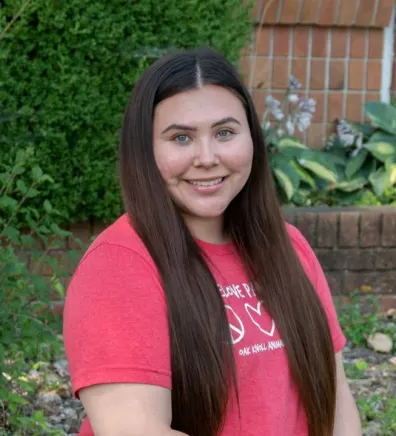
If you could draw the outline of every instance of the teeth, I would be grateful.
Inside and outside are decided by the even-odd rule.
[[[197,186],[213,186],[222,182],[223,178],[219,178],[214,180],[208,181],[189,181],[189,183],[190,183]]]

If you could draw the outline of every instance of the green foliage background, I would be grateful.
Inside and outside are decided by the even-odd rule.
[[[216,48],[233,61],[237,61],[241,50],[248,40],[251,29],[250,5],[242,8],[243,0],[111,0],[33,0],[23,15],[11,28],[0,42],[0,116],[4,122],[0,123],[0,162],[9,163],[14,158],[16,150],[33,144],[35,155],[40,165],[56,182],[43,193],[64,216],[63,223],[95,219],[108,222],[122,212],[116,169],[117,143],[123,113],[133,85],[147,66],[158,56],[173,49],[194,47],[204,45]],[[9,0],[0,3],[0,32],[24,4],[25,0]]]

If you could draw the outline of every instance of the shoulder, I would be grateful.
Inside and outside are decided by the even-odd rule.
[[[130,222],[128,216],[124,214],[102,231],[95,239],[85,252],[83,259],[101,247],[102,249],[107,246],[116,247],[120,248],[120,251],[129,250],[139,255],[146,260],[151,260],[151,257],[143,242]]]
[[[134,283],[139,282],[144,279],[152,282],[153,284],[160,285],[159,275],[156,266],[145,245],[129,221],[127,215],[123,215],[98,235],[88,248],[82,257],[74,273],[70,284],[70,288],[76,287],[78,283],[85,286],[87,282],[95,283],[97,287],[103,288],[108,281],[115,284],[116,282],[120,285],[123,280],[127,280]]]

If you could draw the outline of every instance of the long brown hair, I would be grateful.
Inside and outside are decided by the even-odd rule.
[[[168,194],[155,161],[153,150],[153,116],[156,105],[172,95],[207,84],[225,87],[239,97],[244,104],[254,146],[253,164],[250,176],[244,188],[231,203],[225,213],[225,230],[234,242],[255,286],[256,294],[276,324],[284,343],[291,371],[309,422],[309,436],[331,436],[334,424],[336,391],[335,382],[335,356],[325,312],[311,283],[304,272],[291,243],[282,216],[272,181],[262,130],[249,93],[232,65],[221,55],[210,49],[196,49],[170,55],[160,59],[149,68],[135,85],[125,114],[120,141],[120,174],[125,207],[130,219],[154,260],[160,273],[167,302],[171,348],[172,390],[172,428],[186,433],[191,436],[216,436],[221,430],[232,387],[237,391],[235,364],[230,333],[224,305],[213,278],[201,252]]]

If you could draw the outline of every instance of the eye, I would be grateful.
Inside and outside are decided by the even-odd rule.
[[[235,133],[229,129],[221,129],[217,134],[218,137],[222,139],[225,139],[230,137]]]
[[[186,144],[190,141],[190,137],[187,135],[183,134],[179,134],[174,137],[173,140],[177,142],[177,143]]]

